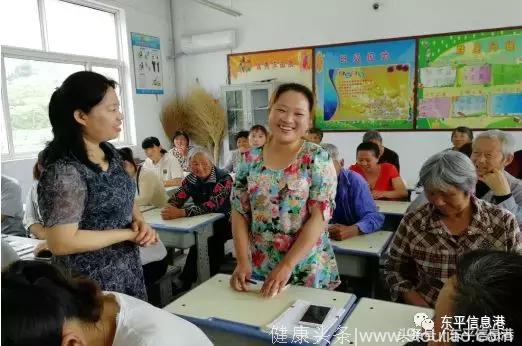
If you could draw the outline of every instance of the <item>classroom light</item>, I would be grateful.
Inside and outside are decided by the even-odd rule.
[[[229,7],[224,6],[208,0],[192,0],[195,2],[199,3],[203,5],[217,10],[230,15],[235,16],[240,16],[243,14],[242,13],[233,9]]]

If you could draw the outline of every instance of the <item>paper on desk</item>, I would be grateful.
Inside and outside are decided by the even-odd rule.
[[[264,285],[264,281],[262,281],[250,280],[256,282],[255,284],[253,283],[249,283],[248,286],[248,291],[251,292],[259,292],[263,286]],[[284,288],[280,291],[283,292],[291,285],[289,284],[288,284],[284,286]]]
[[[345,309],[332,307],[320,327],[312,327],[299,324],[299,322],[311,303],[303,300],[296,300],[296,302],[267,326],[268,330],[280,330],[284,328],[290,334],[296,330],[295,328],[299,328],[299,332],[302,335],[306,335],[311,339],[317,339],[321,340],[343,315]]]

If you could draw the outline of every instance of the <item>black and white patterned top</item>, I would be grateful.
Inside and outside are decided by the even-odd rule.
[[[132,212],[136,187],[134,182],[124,170],[118,154],[112,145],[104,142],[104,151],[111,154],[108,171],[97,170],[87,166],[73,157],[65,157],[46,166],[39,183],[38,190],[39,208],[46,228],[61,224],[78,223],[79,229],[99,231],[128,228],[132,221]],[[98,282],[103,290],[120,292],[142,299],[146,299],[146,294],[141,263],[137,246],[131,242],[121,242],[95,251],[63,256],[56,256],[52,259],[74,275],[84,275]]]

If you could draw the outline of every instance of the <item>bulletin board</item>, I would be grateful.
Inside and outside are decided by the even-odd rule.
[[[418,49],[417,119],[416,129],[450,129],[461,126],[478,129],[501,128],[522,129],[522,29],[487,31],[451,34],[418,38]]]
[[[292,82],[303,84],[311,88],[313,83],[312,60],[313,55],[312,49],[308,48],[300,49],[292,49],[269,51],[228,55],[228,64],[229,80],[230,84],[250,83],[274,79],[281,83]]]
[[[131,33],[131,37],[134,65],[134,70],[136,89],[137,94],[164,94],[162,73],[163,69],[163,65],[161,60],[160,39],[156,37],[146,35],[137,33]]]
[[[415,58],[415,39],[408,39],[319,47],[314,49],[315,59],[315,93],[317,101],[315,116],[315,126],[324,130],[405,129],[413,129]]]

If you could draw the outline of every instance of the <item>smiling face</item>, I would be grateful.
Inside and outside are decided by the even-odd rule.
[[[252,130],[254,131],[250,131],[248,139],[250,146],[255,148],[260,147],[264,145],[267,139],[265,134],[263,131],[259,130]]]
[[[111,140],[116,138],[120,135],[123,116],[120,110],[120,105],[117,94],[113,88],[109,86],[101,102],[96,105],[87,113],[78,110],[74,113],[76,118],[83,126],[82,131],[84,135],[96,142],[102,142]]]
[[[362,168],[365,172],[369,172],[374,170],[377,169],[378,165],[378,158],[372,150],[359,150],[357,153],[357,164],[362,167]]]
[[[477,169],[477,173],[479,176],[483,176],[496,170],[504,170],[505,166],[509,165],[513,158],[513,154],[505,158],[502,151],[502,145],[498,139],[494,138],[478,138],[473,142],[472,149],[471,160]]]
[[[470,137],[466,133],[462,132],[456,131],[452,136],[451,140],[454,147],[454,148],[458,150],[459,149],[465,144],[469,143],[472,141]]]
[[[180,150],[183,151],[187,149],[188,147],[188,142],[186,138],[182,135],[179,135],[174,138],[173,144],[175,148]]]
[[[269,128],[274,140],[282,144],[289,144],[300,140],[306,133],[310,125],[310,118],[309,103],[306,97],[302,93],[290,90],[281,94],[271,107],[269,117]]]
[[[202,153],[197,153],[193,155],[190,161],[190,168],[192,173],[202,180],[206,180],[209,176],[211,174],[213,165],[206,155]]]

